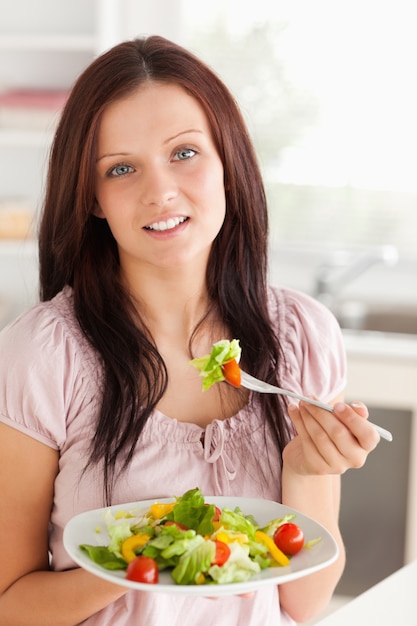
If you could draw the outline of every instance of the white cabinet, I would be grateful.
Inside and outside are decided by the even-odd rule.
[[[60,107],[56,102],[71,86],[79,74],[97,54],[120,40],[120,0],[114,0],[26,0],[0,0],[0,238],[13,237],[14,224],[19,229],[21,213],[27,211],[35,213],[42,195],[48,151]]]
[[[398,409],[409,412],[411,417],[409,439],[407,443],[409,450],[398,451],[404,454],[408,453],[409,457],[407,510],[406,514],[404,563],[408,563],[417,559],[417,339],[415,335],[392,336],[375,333],[361,334],[350,333],[345,336],[348,360],[349,381],[347,391],[351,399],[361,399],[367,403],[369,407],[378,407],[390,409],[394,412]],[[394,441],[389,445],[395,448],[397,444],[394,432]],[[387,507],[390,499],[389,489],[387,485]],[[391,471],[395,474],[397,468],[393,466]],[[381,442],[380,446],[386,442]]]
[[[35,239],[30,239],[30,228],[34,233],[37,214],[44,188],[48,153],[60,107],[56,105],[57,99],[71,87],[77,77],[93,58],[122,39],[121,26],[124,19],[125,0],[0,0],[0,328],[37,299],[37,267]],[[48,104],[39,108],[39,98]],[[29,226],[29,238],[25,233]]]
[[[382,441],[369,457],[364,467],[346,472],[342,477],[342,496],[340,524],[346,547],[347,561],[344,573],[336,591],[343,596],[356,596],[406,564],[417,559],[417,335],[345,331],[345,338],[348,360],[348,381],[346,396],[348,401],[361,399],[368,405],[371,420],[390,430],[393,434],[393,442]]]
[[[120,0],[36,0],[15,0],[11,3],[7,0],[0,0],[0,87],[68,88],[76,76],[95,55],[119,40],[120,30]]]

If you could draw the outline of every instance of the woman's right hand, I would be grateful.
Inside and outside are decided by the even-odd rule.
[[[362,467],[366,461],[368,455],[377,445],[380,438],[372,425],[367,422],[368,412],[367,407],[362,403],[345,404],[339,397],[330,403],[334,406],[334,412],[330,412],[307,403],[301,401],[299,406],[289,405],[289,415],[298,433],[287,445],[284,451],[284,458],[287,465],[292,467],[294,472],[304,475],[340,475],[349,469]]]

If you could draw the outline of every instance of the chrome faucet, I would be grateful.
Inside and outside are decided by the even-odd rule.
[[[359,253],[343,250],[336,251],[332,254],[331,258],[319,266],[316,274],[314,296],[329,308],[333,309],[336,297],[345,286],[353,281],[375,264],[382,263],[387,266],[394,266],[398,261],[399,256],[397,248],[391,245],[382,246],[369,248]]]

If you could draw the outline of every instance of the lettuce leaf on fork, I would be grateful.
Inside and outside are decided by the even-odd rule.
[[[203,378],[203,390],[207,390],[214,384],[225,380],[222,368],[224,364],[234,359],[239,362],[241,353],[241,349],[238,338],[231,341],[227,340],[220,340],[214,344],[210,354],[205,356],[193,359],[190,364],[200,371],[200,374]]]

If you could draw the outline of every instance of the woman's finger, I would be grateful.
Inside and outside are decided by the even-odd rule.
[[[367,422],[368,412],[366,407],[355,402],[353,407],[344,403],[336,403],[334,407],[334,414],[349,430],[358,442],[361,448],[367,453],[373,450],[379,443],[380,437],[373,426]]]
[[[327,466],[329,473],[343,473],[351,467],[356,468],[362,467],[366,460],[368,454],[377,444],[379,440],[373,429],[362,419],[368,414],[365,406],[359,406],[355,409],[339,401],[335,406],[334,414],[306,403],[300,403],[299,412],[301,422],[297,422],[297,427],[306,438],[306,435],[311,439],[318,454]]]

